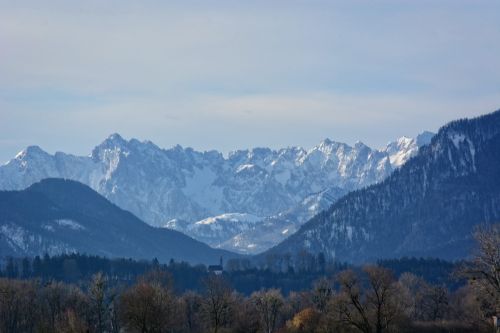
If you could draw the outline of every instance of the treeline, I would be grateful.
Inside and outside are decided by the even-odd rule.
[[[197,289],[200,281],[207,273],[207,268],[203,265],[192,266],[185,262],[176,262],[171,260],[169,264],[160,264],[156,258],[151,261],[127,259],[113,259],[97,256],[73,253],[53,256],[47,254],[42,257],[28,258],[5,258],[3,263],[0,267],[0,277],[19,279],[37,279],[43,283],[55,281],[83,286],[89,282],[94,274],[101,273],[106,277],[108,285],[113,287],[121,285],[129,285],[135,282],[142,275],[153,270],[159,270],[167,272],[177,281],[176,287],[179,292],[191,289]]]
[[[410,258],[405,257],[398,259],[387,259],[377,261],[377,265],[390,269],[398,277],[405,273],[411,273],[423,278],[426,281],[434,284],[445,285],[451,289],[456,289],[464,284],[466,282],[455,274],[458,268],[466,263],[462,261],[458,262],[452,262],[434,258]]]
[[[93,275],[99,272],[106,276],[109,285],[113,286],[122,285],[129,285],[135,282],[139,276],[154,270],[160,270],[169,274],[175,282],[174,291],[179,294],[189,290],[199,291],[203,289],[202,280],[208,276],[208,268],[204,265],[197,265],[193,266],[185,262],[177,262],[172,260],[167,264],[160,264],[156,258],[151,261],[138,261],[130,259],[113,259],[76,253],[53,256],[45,255],[41,257],[29,258],[5,258],[3,264],[0,265],[0,277],[20,279],[38,279],[43,282],[56,281],[80,285],[86,285]],[[263,288],[276,288],[287,294],[292,291],[307,290],[315,280],[324,275],[332,275],[346,268],[347,264],[337,263],[331,263],[319,266],[312,265],[295,267],[291,266],[283,270],[275,270],[273,266],[257,265],[247,258],[230,260],[224,265],[225,270],[224,275],[236,291],[248,295]],[[301,254],[297,256],[303,259],[305,255]],[[308,254],[308,258],[317,258]],[[318,258],[325,258],[321,254]]]
[[[176,262],[172,260],[167,264],[161,264],[155,258],[151,261],[138,261],[130,259],[113,259],[82,254],[66,254],[54,256],[45,255],[41,257],[29,258],[5,258],[0,264],[0,276],[15,279],[38,279],[42,282],[58,281],[83,286],[89,282],[94,274],[99,272],[106,276],[107,282],[111,287],[133,284],[139,277],[149,271],[160,270],[168,273],[175,282],[174,291],[179,294],[189,290],[199,291],[203,290],[202,280],[208,276],[208,268],[204,265],[192,266],[185,262]],[[309,289],[314,282],[324,276],[333,276],[351,266],[344,263],[332,262],[326,262],[323,255],[314,256],[307,253],[299,253],[294,260],[299,265],[291,265],[290,255],[278,256],[274,255],[263,263],[255,264],[247,258],[229,260],[224,266],[224,275],[226,279],[236,291],[248,296],[253,292],[262,289],[280,289],[283,294],[287,295],[293,291],[300,291]],[[404,272],[410,272],[432,283],[445,285],[451,289],[455,289],[464,282],[453,278],[451,274],[456,268],[457,264],[435,259],[403,258],[399,259],[379,261],[378,265],[392,270],[397,278]]]

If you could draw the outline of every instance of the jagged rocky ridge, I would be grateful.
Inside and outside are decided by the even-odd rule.
[[[462,259],[470,253],[472,242],[471,235],[474,227],[482,223],[491,223],[500,221],[500,110],[478,118],[454,121],[441,128],[430,144],[421,148],[418,154],[381,183],[349,194],[336,202],[327,210],[319,214],[302,226],[298,232],[262,255],[292,253],[304,250],[317,254],[323,252],[328,258],[358,263],[384,258],[411,256],[435,257],[447,259]]]
[[[171,259],[208,264],[218,262],[220,255],[228,259],[237,255],[223,250],[214,249],[177,231],[153,227],[148,225],[129,212],[121,209],[85,185],[74,181],[58,179],[46,179],[21,191],[0,191],[0,252],[2,256],[29,256],[78,252],[113,257],[119,257],[151,260],[156,257],[165,263]]]
[[[418,146],[428,141],[431,134],[425,133],[416,139],[402,138],[381,150],[372,149],[359,142],[352,147],[346,144],[326,140],[309,150],[293,147],[276,150],[261,148],[231,152],[227,157],[216,151],[202,152],[178,146],[168,149],[162,149],[148,141],[141,142],[135,139],[125,140],[117,134],[112,135],[94,149],[90,156],[82,157],[58,152],[53,156],[36,146],[30,146],[0,168],[0,190],[21,190],[43,179],[52,177],[76,180],[89,186],[117,205],[130,211],[153,226],[166,226],[184,232],[193,237],[207,242],[211,245],[243,252],[253,253],[264,250],[282,240],[304,222],[347,192],[383,180],[418,150]],[[208,218],[213,218],[213,223],[200,222]],[[245,220],[245,216],[252,216],[252,222]],[[233,214],[230,219],[224,218],[228,214]],[[260,237],[265,230],[267,237]]]

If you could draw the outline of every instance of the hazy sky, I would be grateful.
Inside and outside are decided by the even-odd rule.
[[[179,144],[200,149],[218,149],[223,151],[256,146],[277,147],[295,145],[310,147],[326,137],[353,144],[358,139],[376,148],[401,135],[413,136],[425,129],[434,130],[449,120],[486,113],[500,108],[500,1],[457,0],[407,1],[234,1],[4,1],[0,0],[0,162],[6,161],[27,145],[36,144],[50,152],[63,151],[86,155],[110,133],[119,132],[126,138],[149,139],[163,147]]]

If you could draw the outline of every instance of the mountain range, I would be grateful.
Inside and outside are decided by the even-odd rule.
[[[418,154],[410,159],[390,176],[378,184],[349,193],[306,223],[294,234],[262,255],[296,253],[304,250],[316,254],[323,253],[327,258],[353,262],[364,262],[405,256],[434,257],[449,259],[460,259],[469,255],[473,243],[472,233],[476,225],[500,222],[500,110],[482,117],[454,121],[442,127],[429,144],[421,147]]]
[[[117,257],[173,259],[207,263],[217,262],[218,257],[233,258],[236,254],[207,246],[234,249],[248,253],[262,252],[256,258],[301,253],[324,254],[327,259],[360,263],[405,256],[434,257],[452,260],[467,257],[473,244],[471,234],[476,225],[500,221],[500,110],[481,117],[454,121],[442,127],[436,135],[428,134],[415,139],[403,138],[378,151],[358,143],[352,147],[326,140],[313,149],[289,148],[276,151],[262,148],[231,153],[226,157],[217,152],[202,152],[176,147],[165,151],[149,142],[127,141],[115,134],[96,147],[90,157],[79,157],[62,153],[51,155],[32,145],[0,168],[0,183],[9,190],[0,191],[0,252],[6,255],[34,255],[43,253],[82,252]],[[151,226],[114,204],[111,199],[130,209],[141,209],[170,219],[159,227]],[[204,208],[189,219],[194,210],[182,213],[181,208]],[[257,207],[265,195],[271,202],[265,207]],[[81,182],[85,181],[105,194],[106,198]],[[196,240],[171,229],[178,229],[195,236]],[[246,200],[249,204],[247,208],[235,209]],[[274,202],[275,196],[288,202]],[[154,211],[155,206],[167,209]],[[303,184],[307,189],[299,192]]]
[[[43,179],[50,178],[71,179],[87,185],[120,207],[131,212],[150,225],[167,227],[187,234],[210,245],[243,253],[257,253],[275,245],[292,233],[302,224],[348,192],[382,181],[417,152],[419,147],[429,142],[433,134],[425,131],[415,139],[403,137],[379,150],[370,148],[359,141],[353,146],[327,139],[309,150],[298,147],[292,147],[275,150],[264,148],[234,151],[225,156],[217,151],[200,152],[179,146],[168,149],[162,149],[149,141],[127,140],[115,133],[94,148],[90,156],[76,156],[60,152],[50,155],[37,146],[30,146],[0,168],[0,190],[21,190]]]
[[[220,256],[231,258],[236,255],[223,250],[214,249],[179,232],[162,228],[156,228],[148,225],[129,212],[121,209],[85,185],[74,181],[59,179],[46,179],[20,191],[0,191],[0,253],[4,256],[29,256],[78,252],[109,257],[118,257],[150,260],[155,257],[164,263],[171,259],[187,261],[193,263],[218,263]]]

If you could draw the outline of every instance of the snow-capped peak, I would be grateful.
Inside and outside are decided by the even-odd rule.
[[[26,157],[30,157],[44,155],[49,155],[45,151],[38,146],[36,145],[31,145],[26,148],[18,153],[15,157],[15,159],[21,160],[19,159],[25,159]]]
[[[101,144],[96,147],[96,149],[105,149],[116,148],[120,148],[128,146],[129,142],[129,141],[125,140],[120,134],[116,133],[114,133],[107,137]]]
[[[411,144],[414,140],[415,139],[405,136],[403,136],[397,139],[398,146],[399,145],[403,146],[407,146]]]
[[[333,141],[328,138],[326,138],[322,141],[321,141],[318,147],[328,147],[332,145],[333,143],[334,145],[334,141]]]
[[[362,149],[369,148],[368,146],[363,143],[363,142],[358,140],[358,141],[355,142],[354,147],[355,148],[359,150]]]
[[[428,144],[434,135],[432,132],[424,131],[415,139],[405,136],[399,138],[395,141],[389,142],[385,148],[381,150],[389,155],[390,162],[393,167],[397,168],[404,164],[405,162],[416,154],[421,146]]]
[[[119,133],[112,133],[114,134],[109,135],[107,139],[104,141],[118,142],[122,142],[120,143],[127,142]]]

